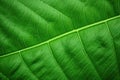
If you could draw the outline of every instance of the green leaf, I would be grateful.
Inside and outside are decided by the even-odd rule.
[[[36,1],[31,0],[27,1],[28,0],[0,0],[0,80],[120,80],[120,58],[119,60],[120,52],[120,0],[74,0],[34,0]]]
[[[0,0],[0,55],[7,54],[11,52],[26,48],[43,42],[54,37],[65,33],[66,32],[88,25],[92,23],[93,23],[109,18],[120,14],[120,0],[75,0],[63,0],[65,1],[57,0]]]
[[[120,67],[120,62],[119,58],[120,52],[119,48],[120,48],[120,20],[120,16],[118,16],[113,18],[106,20],[87,26],[83,27],[84,28],[75,29],[62,35],[61,35],[49,40],[42,43],[16,52],[10,53],[6,55],[0,56],[0,68],[1,76],[9,80],[40,80],[72,80],[101,80],[120,80],[120,75],[119,71]]]

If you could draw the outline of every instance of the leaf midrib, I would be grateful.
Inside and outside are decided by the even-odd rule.
[[[65,33],[52,38],[48,40],[38,44],[25,48],[14,52],[8,53],[4,54],[6,55],[1,55],[0,57],[4,57],[15,54],[19,53],[19,52],[31,49],[45,44],[53,41],[60,38],[68,35],[72,33],[76,32],[90,28],[95,26],[96,25],[104,23],[109,21],[112,20],[119,18],[120,18],[120,15],[116,16],[111,18],[109,18],[105,20],[99,21],[97,22],[83,27],[75,29]]]

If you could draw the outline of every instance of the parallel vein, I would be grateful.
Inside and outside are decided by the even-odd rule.
[[[52,49],[50,45],[50,43],[48,43],[49,50],[50,54],[54,57],[53,58],[55,61],[57,65],[63,73],[67,79],[68,80],[69,80],[69,78],[66,73],[65,73],[60,65],[56,59],[53,53]]]
[[[47,43],[55,40],[68,35],[72,33],[86,29],[93,27],[96,25],[109,21],[117,18],[120,18],[120,15],[116,16],[105,20],[100,21],[96,23],[85,26],[81,28],[75,29],[73,30],[60,35],[50,39],[39,44],[26,48],[13,52],[8,54],[2,55],[0,57],[4,57],[7,56],[19,53],[21,51],[27,50],[33,48],[43,45]]]
[[[89,60],[90,62],[93,66],[96,71],[97,75],[99,76],[100,80],[102,80],[102,79],[98,71],[98,70],[94,64],[94,63],[87,53],[86,48],[85,50],[84,44],[77,30],[77,33],[79,40],[81,43],[81,45],[84,51],[84,53]]]
[[[120,68],[119,70],[120,66],[119,65],[117,56],[116,51],[116,46],[115,45],[113,36],[111,31],[107,22],[105,22],[106,25],[109,31],[112,38],[113,46],[114,51],[115,53],[114,52],[117,64],[117,67],[119,71],[119,77],[120,75]]]
[[[36,80],[40,80],[39,79],[32,71],[28,66],[24,59],[23,58],[21,53],[19,52],[20,57],[23,62],[25,65],[34,76],[35,76]]]

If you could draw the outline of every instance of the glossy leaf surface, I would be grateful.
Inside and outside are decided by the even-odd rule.
[[[88,25],[92,23],[93,23],[109,18],[120,14],[120,0],[75,0],[62,0],[64,1],[58,0],[0,0],[0,47],[0,55],[6,54],[11,52],[26,48],[43,42],[54,37],[65,33],[66,32]]]
[[[0,0],[0,80],[120,80],[120,22],[120,0],[97,0],[99,1],[93,0],[62,0],[64,1],[58,0],[18,0]]]
[[[119,72],[120,66],[120,62],[119,58],[120,52],[119,50],[120,46],[120,34],[119,36],[120,30],[120,18],[119,16],[114,18],[107,20],[91,25],[78,29],[72,30],[74,31],[69,32],[57,37],[40,44],[36,45],[32,47],[28,48],[12,53],[6,55],[0,56],[0,65],[1,77],[4,78],[12,80],[63,80],[80,80],[78,79],[85,80],[120,80],[120,76]]]

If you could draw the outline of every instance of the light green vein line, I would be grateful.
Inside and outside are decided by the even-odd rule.
[[[48,41],[48,46],[50,53],[54,59],[57,65],[63,73],[65,76],[67,80],[69,80],[67,75],[66,74],[63,70],[62,68],[56,59],[54,55],[51,47],[49,42]]]
[[[22,2],[23,1],[17,1],[30,11],[34,13],[36,17],[37,16],[41,18],[41,19],[47,23],[48,23],[45,19],[36,12],[34,11],[36,10],[33,10]]]
[[[51,5],[46,3],[45,1],[40,1],[42,2],[48,6],[59,12],[59,13],[63,15],[67,18],[71,20],[71,18],[70,17],[66,15],[62,12]]]
[[[36,80],[40,80],[38,78],[32,71],[28,66],[23,58],[21,53],[19,52],[20,57],[23,62],[28,69],[31,73],[36,79]]]
[[[120,68],[119,70],[120,66],[119,65],[117,56],[116,51],[114,40],[112,33],[107,22],[105,22],[106,26],[107,26],[108,30],[109,31],[112,38],[113,45],[114,53],[115,59],[116,57],[117,66],[119,73],[119,77],[120,75]]]
[[[80,36],[79,31],[75,32],[77,33],[79,40],[81,43],[81,45],[83,49],[84,53],[90,62],[93,66],[94,70],[95,68],[96,73],[98,76],[100,80],[102,80],[102,79],[99,73],[98,74],[98,70],[91,59],[87,53],[86,48],[85,50],[84,44]]]
[[[120,18],[120,15],[117,16],[104,20],[91,24],[81,28],[76,29],[79,30],[83,30],[91,27],[96,25],[101,24],[105,22],[110,21],[115,19]]]
[[[63,15],[67,18],[71,20],[71,18],[70,17],[66,15],[62,12],[51,5],[46,3],[47,2],[41,1],[42,2],[51,8],[55,9],[57,11]],[[64,28],[65,30],[65,25]],[[72,24],[73,26],[73,23]]]
[[[14,52],[3,55],[0,56],[1,57],[3,57],[15,54],[19,52],[19,51],[23,51],[33,48],[40,46],[47,43],[55,40],[70,34],[75,32],[78,31],[84,30],[95,26],[96,25],[109,21],[117,18],[120,18],[120,15],[114,17],[101,21],[97,22],[93,24],[88,25],[81,28],[75,29],[71,31],[65,33],[57,36],[48,40],[43,42],[36,45],[34,45],[30,47],[19,50]]]

